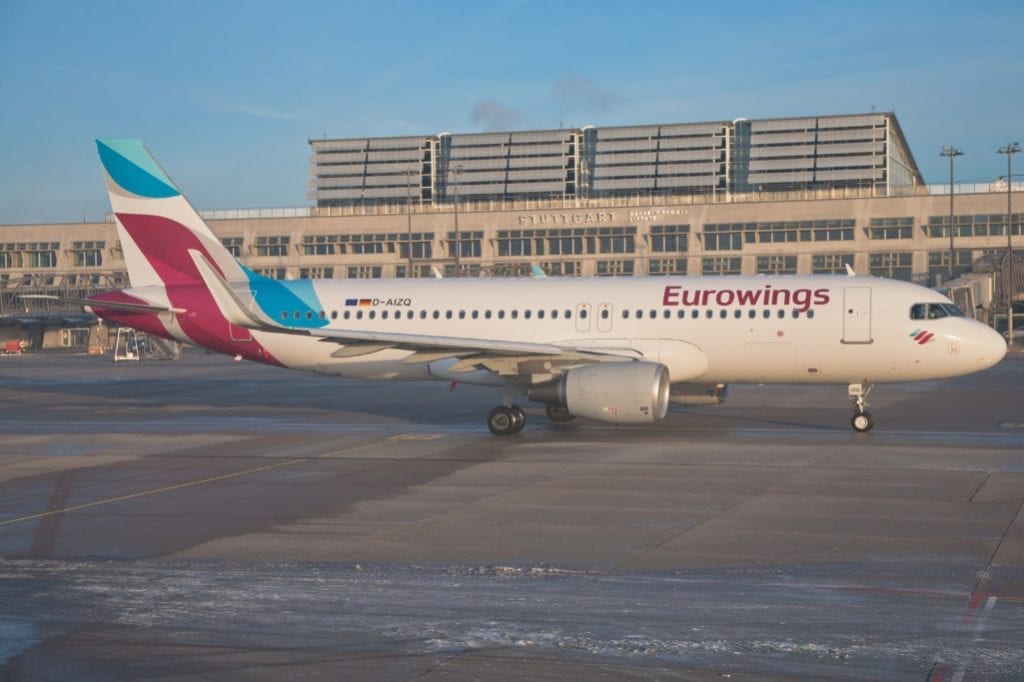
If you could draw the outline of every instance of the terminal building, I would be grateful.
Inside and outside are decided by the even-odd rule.
[[[973,268],[1001,269],[1010,231],[1019,250],[1024,242],[1024,204],[1007,220],[1007,181],[954,188],[951,216],[950,185],[925,185],[894,112],[699,123],[372,138],[311,140],[309,208],[200,211],[228,249],[253,270],[275,278],[347,278],[524,275],[536,265],[552,276],[704,275],[845,273],[849,265],[857,272],[936,286]],[[112,217],[101,223],[0,225],[0,338],[29,334],[33,345],[77,345],[89,333],[79,312],[22,295],[47,294],[76,298],[127,284],[122,252]],[[995,277],[994,302],[1006,301],[1000,288],[1024,294],[1019,267],[1009,267],[1006,277]],[[188,195],[188,177],[174,179]],[[992,149],[995,178],[999,159]],[[1013,182],[1014,195],[1024,184]]]

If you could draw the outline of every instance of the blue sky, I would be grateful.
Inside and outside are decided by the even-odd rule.
[[[1018,1],[846,2],[634,2],[510,0],[494,2],[302,1],[0,0],[0,224],[101,220],[108,206],[93,140],[101,136],[139,137],[199,209],[305,206],[310,138],[376,136],[722,120],[854,113],[895,109],[927,183],[948,182],[948,161],[938,154],[947,143],[965,150],[956,165],[958,182],[987,182],[1006,172],[1005,156],[995,152],[1009,141],[1024,141],[1024,4]],[[1024,177],[1024,157],[1014,158]]]

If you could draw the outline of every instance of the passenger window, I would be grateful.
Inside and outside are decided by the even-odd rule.
[[[331,318],[332,320],[336,320],[338,317],[338,312],[336,311],[332,311],[331,314]]]
[[[449,310],[448,310],[446,311],[445,312],[445,318],[449,320],[453,318],[453,311]]]
[[[726,319],[728,315],[728,311],[724,309],[722,309],[719,314],[720,319]]]
[[[350,319],[351,315],[351,312],[349,311],[345,311],[343,315],[343,318],[346,320]]]
[[[384,320],[388,319],[388,311],[384,310],[386,311],[383,311],[381,316]]]
[[[511,319],[517,319],[518,317],[518,312],[516,309],[512,309],[510,315]]]
[[[458,317],[461,321],[461,319],[465,319],[466,315],[466,313],[463,309],[458,312]]]
[[[440,311],[436,310],[434,310],[432,314],[433,319],[435,319],[435,320],[440,318]]]
[[[606,309],[602,309],[600,315],[601,313],[601,319],[608,319],[609,317],[609,311]]]
[[[505,313],[504,309],[502,309],[497,312],[498,319],[504,319],[505,317]]]
[[[530,310],[525,310],[524,313],[524,318],[529,320],[532,316],[532,311]]]
[[[753,308],[748,311],[748,317],[753,320],[756,316],[756,312]]]

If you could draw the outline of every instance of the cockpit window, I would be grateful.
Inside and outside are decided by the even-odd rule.
[[[964,317],[963,312],[955,305],[951,303],[920,303],[912,305],[910,312],[910,316],[912,320],[937,319],[947,317]]]

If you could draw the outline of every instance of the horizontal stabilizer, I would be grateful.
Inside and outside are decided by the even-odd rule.
[[[108,298],[99,298],[110,294],[100,294],[83,299],[79,298],[69,298],[65,296],[52,296],[48,294],[21,294],[18,298],[37,301],[52,301],[56,303],[69,303],[93,310],[95,308],[101,308],[105,310],[122,310],[126,312],[169,312],[178,313],[185,312],[184,308],[176,308],[158,303],[151,303],[137,298],[133,301],[115,300]]]

